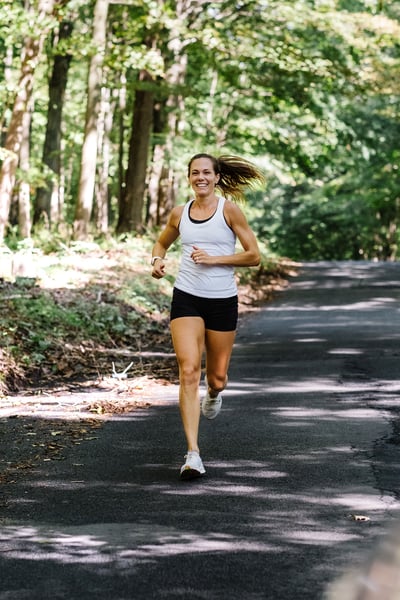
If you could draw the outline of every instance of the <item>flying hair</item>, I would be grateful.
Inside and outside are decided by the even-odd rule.
[[[206,153],[201,153],[193,156],[188,165],[188,175],[190,175],[191,166],[193,161],[200,158],[206,158],[212,161],[214,172],[220,176],[217,186],[221,191],[225,197],[229,196],[236,202],[245,201],[244,191],[246,187],[254,187],[257,183],[261,184],[265,184],[265,177],[255,165],[248,161],[237,156],[223,155],[216,157]]]

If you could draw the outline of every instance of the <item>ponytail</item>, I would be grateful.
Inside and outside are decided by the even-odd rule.
[[[245,200],[244,192],[244,188],[255,185],[257,183],[264,183],[265,179],[260,170],[253,164],[237,156],[223,155],[218,158],[205,153],[201,153],[192,157],[188,166],[188,176],[190,172],[192,161],[199,158],[207,158],[212,162],[215,173],[220,176],[217,186],[222,192],[224,196],[231,196],[234,201],[241,201]]]

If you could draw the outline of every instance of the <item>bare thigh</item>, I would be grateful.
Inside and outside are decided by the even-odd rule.
[[[206,365],[208,384],[215,389],[224,388],[226,384],[229,365],[236,333],[236,331],[222,331],[206,330],[205,334],[206,338]]]
[[[204,347],[205,337],[205,329],[203,320],[199,317],[182,317],[171,320],[170,327],[174,349],[179,367],[180,374],[188,376],[195,373],[200,379],[201,363]]]

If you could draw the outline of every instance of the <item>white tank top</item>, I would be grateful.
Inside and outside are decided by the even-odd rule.
[[[182,256],[178,275],[175,282],[175,287],[184,292],[204,298],[227,298],[237,295],[237,289],[233,266],[215,266],[196,264],[191,257],[194,245],[204,250],[211,256],[230,255],[235,253],[236,236],[226,222],[223,212],[225,201],[223,197],[218,197],[218,203],[215,213],[208,219],[204,221],[196,221],[190,218],[189,212],[193,201],[187,203],[184,207],[179,227],[182,244]]]

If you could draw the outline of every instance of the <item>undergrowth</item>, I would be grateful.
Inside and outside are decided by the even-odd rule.
[[[175,379],[176,367],[169,334],[168,313],[171,293],[179,258],[177,250],[168,253],[168,276],[159,282],[150,277],[149,258],[153,241],[148,237],[125,239],[122,243],[111,240],[98,244],[80,244],[68,247],[63,246],[50,254],[39,251],[18,250],[13,254],[17,264],[28,268],[11,278],[0,278],[0,361],[1,365],[0,390],[3,394],[23,388],[52,386],[69,381],[85,380],[110,374],[112,367],[122,370],[129,361],[133,363],[132,373],[158,378]],[[260,269],[244,269],[240,271],[239,281],[242,306],[254,305],[265,300],[274,288],[282,285],[293,266],[284,261],[266,257]]]

